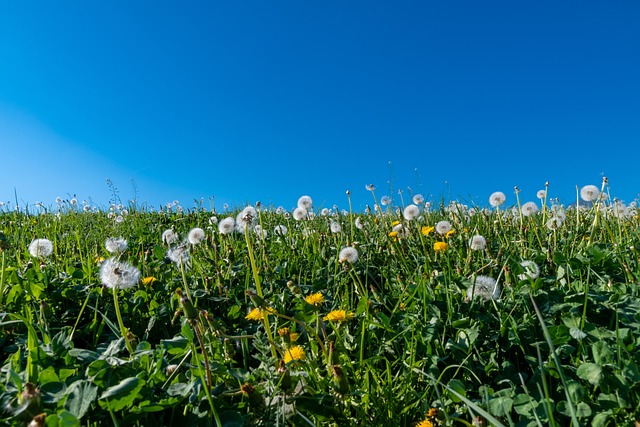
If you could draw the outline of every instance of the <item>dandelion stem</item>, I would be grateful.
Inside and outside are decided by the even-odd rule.
[[[263,299],[264,295],[262,289],[252,248],[251,243],[249,237],[249,227],[245,227],[245,239],[246,243],[251,266],[252,273],[256,287],[256,290],[259,297]],[[268,317],[268,313],[265,309],[263,312],[263,323],[269,340],[271,344],[271,352],[273,357],[277,359],[278,358],[278,354],[275,347]]]
[[[128,329],[124,326],[119,306],[117,291],[118,293],[118,288],[114,286],[113,289],[113,293],[114,305],[119,326],[121,334],[125,341],[126,346],[130,354],[133,355],[134,351],[132,346],[128,338]]]

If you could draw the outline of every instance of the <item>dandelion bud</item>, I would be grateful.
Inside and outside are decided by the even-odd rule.
[[[332,365],[332,374],[333,378],[332,378],[336,391],[341,395],[345,395],[349,390],[349,386],[347,381],[340,366],[341,365]]]
[[[231,339],[227,338],[225,338],[223,344],[223,348],[225,360],[226,361],[228,362],[234,359],[236,355],[235,349]]]
[[[286,366],[285,362],[282,358],[279,362],[279,366],[277,372],[280,378],[280,387],[283,391],[287,392],[291,390],[292,383],[291,379],[291,375],[289,370]]]
[[[265,307],[265,303],[263,298],[261,297],[256,293],[251,290],[247,290],[246,293],[249,297],[252,303],[256,308],[260,308]]]
[[[254,407],[259,408],[264,406],[264,399],[259,391],[257,391],[250,383],[246,383],[241,386],[240,390],[243,396],[247,397],[250,405]]]
[[[197,318],[198,312],[193,305],[191,301],[187,297],[183,295],[181,290],[177,288],[176,293],[180,299],[180,303],[183,311],[187,319],[192,320]]]
[[[45,425],[45,420],[46,416],[45,412],[35,416],[28,425],[28,427],[44,427]]]

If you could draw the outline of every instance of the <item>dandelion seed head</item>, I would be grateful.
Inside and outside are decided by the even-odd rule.
[[[112,289],[127,289],[136,285],[140,279],[140,271],[135,267],[125,262],[118,261],[114,258],[110,258],[102,264],[100,271],[100,277],[102,284]]]
[[[442,220],[437,223],[435,227],[435,230],[438,234],[442,235],[446,235],[445,234],[452,230],[452,226],[450,222],[445,220]]]
[[[581,199],[587,202],[589,202],[597,200],[599,195],[600,195],[600,191],[597,186],[593,185],[584,185],[580,190],[580,195]]]
[[[198,227],[194,227],[196,228],[193,228],[189,231],[187,239],[190,244],[195,245],[196,245],[202,242],[205,238],[205,233],[203,229]]]
[[[179,238],[176,232],[172,229],[166,229],[162,234],[162,240],[165,244],[170,245],[176,242]]]
[[[537,198],[542,200],[546,199],[547,191],[543,189],[544,190],[539,190],[536,194],[536,196]]]
[[[405,207],[403,212],[403,216],[407,221],[411,221],[414,220],[419,217],[420,213],[420,211],[419,207],[413,204],[410,204]]]
[[[496,280],[488,276],[479,275],[472,278],[472,283],[467,290],[467,299],[470,300],[477,298],[483,300],[488,300],[492,299],[495,300],[499,298],[501,289]]]
[[[108,238],[105,243],[105,247],[108,252],[114,254],[119,254],[124,252],[128,248],[128,243],[126,239],[122,238]]]
[[[333,221],[332,221],[330,225],[331,232],[334,233],[340,233],[342,230],[340,223]]]
[[[418,206],[423,204],[424,202],[424,196],[421,194],[415,194],[412,199],[413,203]]]
[[[308,215],[308,210],[303,207],[298,207],[294,209],[293,214],[293,218],[298,221],[305,219]]]
[[[190,257],[188,248],[185,244],[181,244],[168,250],[167,253],[167,258],[174,263],[178,267],[184,266],[185,267],[189,267],[190,263]]]
[[[387,206],[391,204],[392,202],[392,198],[389,196],[382,196],[380,200],[380,204],[383,206]]]
[[[523,204],[521,210],[522,208],[522,215],[523,215],[528,217],[533,215],[539,211],[538,207],[536,203],[531,201]]]
[[[297,206],[300,208],[304,208],[305,210],[309,210],[312,208],[313,202],[311,197],[307,195],[304,195],[299,198],[297,202]]]
[[[274,229],[274,234],[279,236],[283,236],[287,235],[288,231],[288,228],[284,225],[277,225]]]
[[[470,239],[469,244],[469,246],[471,250],[480,251],[485,249],[486,247],[487,241],[486,243],[486,238],[481,235],[475,235]]]
[[[504,193],[499,191],[491,194],[489,198],[489,202],[492,207],[496,207],[500,206],[505,203],[506,199],[506,197]]]
[[[220,233],[224,235],[233,233],[235,230],[235,219],[232,217],[226,217],[218,223],[218,229]]]
[[[339,254],[338,258],[339,262],[347,262],[353,264],[357,262],[359,257],[358,250],[352,247],[348,246],[342,249]]]
[[[39,258],[45,258],[50,256],[53,252],[53,245],[51,241],[47,239],[43,238],[33,239],[28,248],[29,253],[34,257]]]

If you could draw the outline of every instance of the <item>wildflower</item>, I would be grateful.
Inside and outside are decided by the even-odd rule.
[[[489,202],[492,207],[496,207],[500,206],[505,203],[506,199],[505,193],[501,192],[493,192],[489,198]]]
[[[438,222],[435,227],[436,232],[441,235],[444,235],[452,229],[452,224],[448,221],[444,220]]]
[[[39,258],[44,258],[48,257],[52,254],[53,250],[53,245],[51,241],[47,239],[43,238],[35,239],[30,243],[28,249],[29,253],[34,257]]]
[[[305,219],[308,215],[308,210],[303,207],[298,207],[294,209],[293,214],[293,218],[298,221]]]
[[[371,191],[375,191],[376,187],[375,188],[374,184],[368,184],[365,186],[366,190]]]
[[[345,247],[340,251],[339,256],[339,262],[348,262],[352,264],[353,264],[358,261],[359,254],[358,253],[357,249],[356,249],[352,247]]]
[[[324,216],[328,216],[331,212],[332,211],[328,208],[323,208],[320,212],[321,215]]]
[[[322,293],[318,292],[319,293],[314,293],[309,295],[305,297],[305,301],[309,304],[315,306],[317,306],[325,302],[324,296]]]
[[[296,362],[304,360],[306,355],[304,350],[301,346],[295,345],[285,350],[284,359],[285,364],[289,364],[291,362]]]
[[[196,245],[202,242],[205,238],[205,233],[203,229],[201,228],[195,227],[197,228],[192,228],[189,232],[187,238],[190,244],[195,245]]]
[[[501,290],[496,280],[488,276],[480,276],[473,277],[471,286],[467,290],[467,299],[479,298],[485,300],[498,299]]]
[[[274,234],[278,235],[279,236],[283,236],[287,234],[288,232],[288,230],[286,226],[284,225],[279,225],[274,228]]]
[[[470,239],[469,244],[469,246],[471,250],[480,251],[485,249],[486,247],[486,239],[481,235],[475,235]]]
[[[232,217],[227,217],[219,222],[218,225],[218,229],[221,234],[230,234],[234,232],[235,228],[235,219]]]
[[[127,248],[128,244],[126,239],[120,238],[108,238],[105,243],[105,247],[108,252],[118,254],[123,253]]]
[[[252,320],[259,321],[263,319],[263,310],[259,308],[254,308],[244,317],[248,320]]]
[[[219,221],[218,220],[217,216],[214,215],[209,218],[208,223],[211,225],[217,225]]]
[[[418,427],[434,427],[434,425],[430,419],[426,419],[421,421],[415,426]]]
[[[380,204],[383,206],[387,206],[391,204],[392,202],[392,201],[391,197],[387,196],[382,196],[380,200]]]
[[[336,233],[340,233],[341,231],[341,226],[338,222],[332,221],[330,225],[331,232]]]
[[[447,250],[448,248],[448,244],[445,242],[437,241],[439,242],[435,242],[433,246],[434,251],[438,252],[442,252]]]
[[[118,261],[114,258],[110,258],[101,265],[100,274],[101,282],[109,288],[114,289],[127,289],[136,285],[140,279],[140,272],[136,267],[124,262]]]
[[[523,273],[518,275],[518,280],[534,279],[538,278],[540,273],[540,268],[534,261],[526,260],[519,263],[523,270]]]
[[[256,209],[252,206],[247,206],[236,216],[236,220],[235,224],[237,229],[243,233],[246,227],[252,228],[255,223],[256,223],[258,218]]]
[[[536,203],[531,201],[523,204],[521,208],[522,210],[522,215],[529,217],[530,216],[538,212],[538,207]]]
[[[412,200],[414,204],[419,205],[423,204],[424,203],[424,199],[423,195],[419,194],[417,194],[413,196]]]
[[[564,221],[562,221],[559,217],[555,216],[553,216],[546,222],[546,226],[549,230],[554,231],[556,230],[562,225]]]
[[[451,229],[453,230],[450,230],[445,233],[445,237],[448,238],[449,238],[453,235],[455,234],[455,230]]]
[[[421,230],[421,232],[423,235],[427,235],[434,231],[435,229],[435,227],[431,226],[423,226]]]
[[[299,198],[297,202],[297,206],[306,210],[309,210],[312,206],[313,202],[311,197],[307,195],[304,195]]]
[[[394,221],[391,224],[392,227],[394,227],[401,224],[400,221],[396,221],[398,220]]]
[[[599,188],[594,185],[586,185],[580,189],[580,196],[584,201],[588,202],[597,200],[600,193]]]
[[[188,267],[190,260],[189,251],[186,245],[180,245],[170,249],[167,253],[167,257],[174,263],[179,267],[183,266]]]
[[[364,227],[364,225],[360,217],[357,217],[355,220],[355,224],[356,228],[361,229],[365,228]]]
[[[413,204],[411,204],[406,206],[403,212],[403,215],[406,220],[409,221],[416,219],[419,216],[420,212],[419,207]]]
[[[538,199],[544,200],[545,198],[546,200],[547,191],[543,189],[544,190],[539,190],[536,195]]]
[[[353,318],[354,317],[353,313],[348,313],[344,310],[333,310],[323,317],[323,320],[333,322],[339,323],[344,322]]]
[[[152,276],[150,276],[142,279],[142,284],[146,286],[148,286],[156,282],[157,280],[158,279]]]
[[[389,238],[390,237],[397,238],[398,236],[398,231],[392,231],[388,233]]]
[[[255,234],[256,234],[258,239],[266,239],[268,235],[268,234],[267,230],[261,229],[263,228],[259,225],[256,225],[253,230]]]

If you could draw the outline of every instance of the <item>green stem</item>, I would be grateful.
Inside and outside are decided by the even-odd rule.
[[[249,237],[249,228],[245,226],[245,239],[248,251],[251,267],[253,278],[256,286],[256,290],[259,297],[263,299],[264,295],[261,286],[256,264],[251,244]],[[265,310],[263,310],[263,323],[269,340],[271,344],[271,352],[273,357],[277,359],[278,355],[277,351],[275,347],[273,338],[268,317],[268,312]]]
[[[117,296],[118,288],[113,286],[113,293],[114,305],[119,326],[121,334],[125,341],[125,343],[130,354],[130,355],[134,355],[134,351],[132,346],[128,338],[128,331],[125,327],[123,323],[122,317],[120,312],[118,300],[118,294]]]

